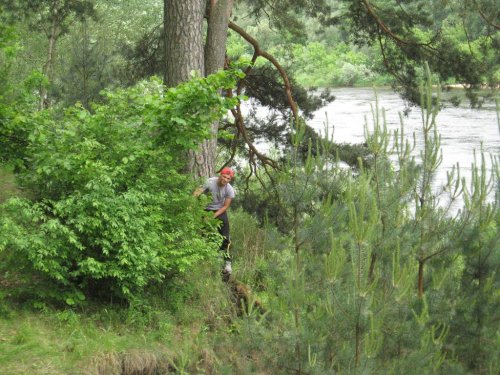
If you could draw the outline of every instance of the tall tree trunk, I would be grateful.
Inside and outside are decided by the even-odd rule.
[[[164,19],[165,41],[165,68],[164,83],[169,87],[175,86],[190,79],[190,75],[191,71],[198,71],[201,75],[205,75],[204,66],[203,41],[203,24],[205,9],[205,0],[164,0]]]
[[[234,1],[232,0],[210,0],[210,5],[208,17],[207,38],[205,49],[205,70],[207,75],[211,74],[216,72],[224,67],[229,18],[232,10]]]
[[[43,67],[42,72],[47,78],[50,83],[51,79],[56,43],[59,36],[59,33],[57,25],[57,20],[54,18],[52,21],[49,38],[49,42],[47,54],[47,59]],[[40,87],[40,96],[39,109],[43,109],[47,108],[48,104],[48,93],[46,84],[42,84]]]
[[[203,0],[164,0],[165,59],[166,63],[164,81],[167,86],[171,87],[190,79],[190,73],[194,70],[198,71],[201,75],[210,74],[224,68],[225,53],[229,18],[235,0],[209,0],[208,15],[207,40],[204,50],[203,45],[203,23],[207,1]],[[207,177],[215,174],[215,169],[218,123],[213,123],[212,127],[211,138],[202,143],[198,150],[189,153],[188,169],[195,177]]]
[[[89,108],[89,101],[88,82],[89,78],[88,65],[88,31],[86,19],[81,22],[82,30],[82,38],[83,36],[82,45],[82,90],[83,104],[85,108]]]
[[[207,37],[205,47],[204,63],[206,75],[214,73],[224,68],[229,18],[233,7],[234,0],[210,0],[210,4],[208,12]],[[188,168],[192,174],[198,177],[208,177],[215,174],[216,157],[218,122],[214,122],[211,127],[211,138],[204,141],[199,150],[190,153],[189,163]]]

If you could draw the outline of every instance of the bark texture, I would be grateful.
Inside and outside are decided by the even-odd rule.
[[[217,72],[219,70],[224,68],[227,36],[229,19],[234,1],[232,0],[211,0],[208,17],[207,34],[207,39],[205,47],[205,67],[207,75]]]
[[[205,8],[205,0],[164,0],[164,19],[165,41],[165,63],[166,61],[164,81],[168,87],[172,87],[189,80],[191,71],[198,71],[201,75],[205,74],[204,68],[203,45],[203,23]]]
[[[206,0],[164,0],[165,59],[166,63],[164,81],[167,86],[172,87],[189,80],[191,71],[198,71],[201,75],[210,74],[224,68],[226,42],[229,17],[235,0],[210,0],[207,8]],[[216,155],[218,123],[213,123],[211,131],[211,138],[202,143],[198,150],[189,153],[188,170],[196,177],[208,177],[215,174]],[[206,8],[208,12],[207,39],[205,45],[203,38],[203,24]]]
[[[228,27],[229,19],[233,5],[233,0],[210,0],[210,4],[208,11],[207,37],[205,46],[204,63],[205,71],[206,75],[214,73],[224,68]],[[204,141],[199,150],[191,153],[189,160],[190,162],[188,167],[191,173],[198,177],[206,177],[213,176],[215,173],[217,142],[217,137],[219,122],[214,122],[211,126],[211,138]]]

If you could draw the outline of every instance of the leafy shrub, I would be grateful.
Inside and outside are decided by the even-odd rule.
[[[338,84],[345,86],[352,86],[356,83],[366,81],[366,78],[370,76],[370,72],[365,65],[355,65],[348,62],[344,62],[341,67],[339,76],[337,79]]]
[[[354,49],[346,43],[339,43],[334,48],[330,48],[322,43],[314,42],[306,46],[298,45],[293,45],[294,61],[294,68],[297,73],[297,78],[298,82],[307,86],[316,86],[320,87],[337,86],[349,86],[372,83],[377,78],[373,72],[376,66],[371,66],[366,51],[361,51]]]
[[[239,72],[217,73],[205,79],[199,78],[166,91],[156,79],[129,89],[106,93],[108,104],[96,106],[92,114],[81,106],[70,107],[60,121],[53,120],[49,112],[41,112],[31,118],[35,130],[29,135],[28,167],[19,175],[23,188],[29,190],[31,199],[12,198],[4,204],[5,214],[0,217],[0,252],[5,250],[7,256],[26,259],[32,271],[53,281],[65,293],[59,294],[69,304],[74,304],[88,296],[114,296],[130,300],[150,282],[163,280],[167,272],[183,272],[194,264],[216,252],[216,238],[206,238],[200,229],[203,225],[201,206],[191,197],[192,183],[189,177],[181,173],[186,150],[195,148],[200,141],[209,136],[211,122],[225,114],[235,99],[219,97],[216,90],[233,84]]]
[[[35,93],[42,84],[46,84],[47,80],[45,76],[39,72],[34,71],[27,77],[21,77],[22,82],[17,82],[13,77],[13,67],[15,63],[16,54],[20,48],[15,30],[12,26],[7,26],[2,24],[0,27],[0,145],[0,162],[15,165],[21,164],[25,156],[25,152],[28,142],[27,138],[30,130],[32,128],[31,124],[27,119],[26,113],[32,113],[37,105],[37,97]]]

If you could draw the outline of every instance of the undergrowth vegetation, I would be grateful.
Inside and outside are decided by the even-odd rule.
[[[369,167],[360,163],[355,172],[343,169],[331,156],[331,142],[318,140],[313,152],[303,155],[305,127],[296,123],[282,170],[275,172],[273,188],[260,188],[256,181],[251,183],[260,218],[241,208],[231,211],[234,276],[250,289],[245,306],[237,303],[230,286],[221,280],[216,252],[218,238],[209,237],[211,221],[204,220],[203,203],[190,196],[195,183],[182,173],[181,154],[207,136],[208,124],[223,114],[234,101],[217,96],[217,88],[234,84],[231,74],[223,73],[205,79],[196,79],[165,94],[155,80],[126,90],[107,93],[108,103],[88,111],[78,106],[68,109],[62,118],[48,112],[34,113],[23,164],[17,163],[17,189],[7,187],[0,210],[0,366],[3,374],[136,374],[140,373],[217,374],[497,374],[500,368],[498,327],[500,240],[498,198],[489,199],[500,177],[496,162],[488,169],[482,154],[467,185],[456,167],[445,185],[436,189],[432,179],[439,164],[438,101],[432,100],[431,82],[422,86],[422,122],[423,152],[417,157],[403,130],[390,134],[385,127],[383,110],[374,105],[372,123],[366,127],[366,143],[371,157]],[[450,210],[451,204],[461,198],[464,203],[459,211]],[[242,200],[245,186],[236,181]]]
[[[0,246],[4,267],[12,276],[31,268],[33,278],[22,292],[30,294],[26,298],[40,297],[40,303],[50,300],[75,305],[93,296],[129,300],[136,298],[140,290],[152,281],[161,282],[168,273],[182,272],[214,253],[217,238],[203,235],[202,210],[189,193],[194,183],[181,173],[183,154],[208,135],[210,123],[219,118],[235,103],[235,99],[221,98],[217,93],[217,89],[233,85],[237,72],[217,74],[206,79],[197,78],[188,83],[167,91],[156,81],[142,84],[130,89],[107,93],[107,103],[94,107],[92,112],[78,106],[67,109],[61,119],[46,111],[24,118],[32,127],[18,176],[20,187],[29,192],[28,197],[10,198],[2,206]],[[31,288],[34,280],[46,287]]]

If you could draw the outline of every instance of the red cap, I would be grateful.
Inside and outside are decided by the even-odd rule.
[[[234,177],[234,171],[230,168],[227,167],[223,168],[220,172],[221,176],[222,174],[231,175],[229,176]]]

